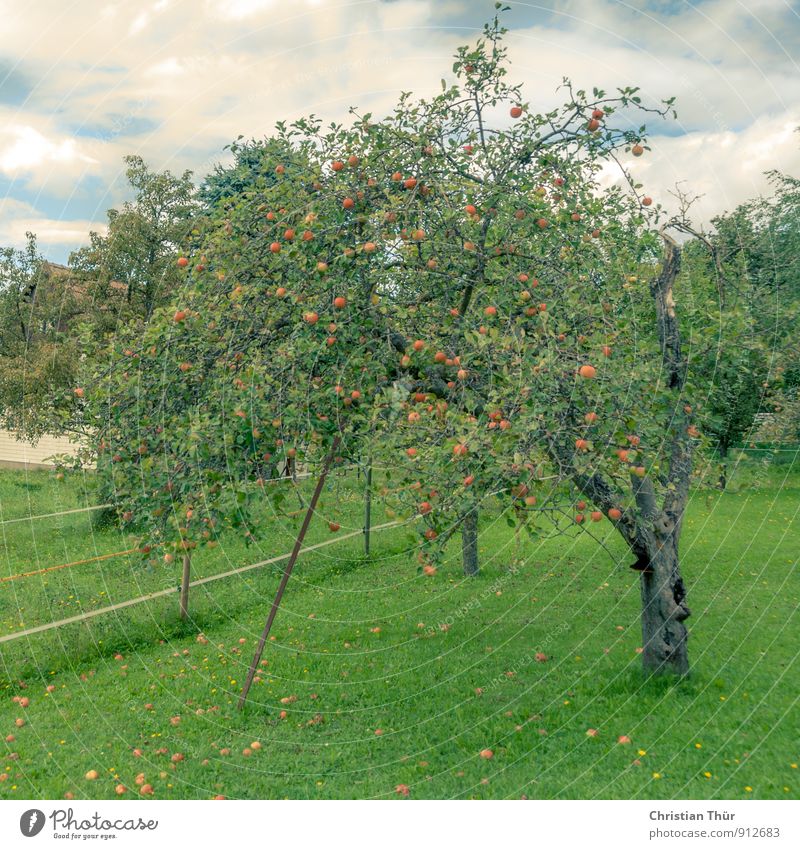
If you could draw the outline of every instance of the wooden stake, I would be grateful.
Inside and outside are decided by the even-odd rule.
[[[365,555],[369,557],[370,551],[371,512],[371,496],[372,474],[372,461],[370,457],[366,471],[365,478],[365,483],[366,487],[365,494],[365,512],[364,539]]]
[[[191,555],[186,551],[183,558],[183,570],[180,597],[180,618],[185,621],[188,616],[188,606],[190,578]]]
[[[329,453],[324,460],[320,476],[291,554],[286,566],[280,583],[247,675],[244,687],[238,703],[238,708],[242,710],[251,686],[269,634],[284,592],[299,553],[327,475],[339,445],[341,438],[338,434],[334,439]]]

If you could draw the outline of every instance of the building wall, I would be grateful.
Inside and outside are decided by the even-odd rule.
[[[8,431],[0,430],[0,468],[51,468],[53,464],[46,459],[56,454],[74,453],[76,446],[66,438],[44,435],[35,446],[25,442],[17,440],[14,434]]]

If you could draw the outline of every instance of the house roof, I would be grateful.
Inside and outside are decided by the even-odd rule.
[[[43,264],[45,272],[49,278],[63,279],[65,294],[69,294],[79,301],[91,298],[90,287],[90,282],[78,280],[74,277],[71,269],[67,266],[46,260]],[[109,289],[118,294],[125,295],[128,290],[127,285],[121,281],[111,280],[108,285]],[[25,299],[32,300],[36,290],[36,283],[32,283],[24,295]]]

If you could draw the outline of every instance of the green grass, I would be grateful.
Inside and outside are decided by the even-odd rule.
[[[176,596],[0,646],[0,738],[16,736],[0,750],[0,798],[112,798],[117,782],[137,797],[136,775],[143,774],[158,798],[349,798],[398,797],[397,784],[419,798],[799,798],[800,755],[798,570],[800,481],[790,468],[746,464],[735,472],[729,493],[702,490],[693,497],[683,540],[683,569],[690,591],[692,676],[686,681],[646,680],[639,673],[638,585],[625,553],[606,523],[597,526],[608,551],[582,536],[516,543],[501,518],[487,514],[481,530],[482,575],[466,582],[459,576],[457,555],[433,577],[420,577],[405,534],[391,530],[375,536],[373,559],[361,557],[358,538],[317,551],[298,562],[246,711],[238,713],[235,702],[279,577],[272,568],[198,587],[192,598],[193,622],[179,623]],[[122,558],[0,584],[0,634],[177,583],[175,570],[143,570],[138,559]],[[94,530],[84,514],[3,527],[6,575],[125,547],[126,540],[114,529]],[[75,483],[58,484],[47,474],[1,473],[0,504],[5,519],[75,506],[87,497]],[[231,541],[197,559],[196,574],[208,574],[289,550],[294,523],[276,519],[274,534],[256,550]],[[356,485],[338,478],[327,500],[352,528],[359,525],[360,504]],[[310,541],[331,537],[318,520]],[[254,740],[263,746],[248,757],[242,752]],[[11,700],[20,694],[31,698],[26,709]],[[93,768],[101,775],[95,782],[83,778]]]

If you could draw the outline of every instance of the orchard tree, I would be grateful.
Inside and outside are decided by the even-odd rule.
[[[118,341],[110,367],[86,377],[87,416],[95,433],[89,451],[115,492],[122,516],[140,531],[147,547],[164,546],[167,555],[212,541],[228,526],[258,535],[255,505],[282,492],[265,482],[286,458],[319,470],[325,457],[347,461],[370,455],[386,470],[384,494],[399,517],[418,526],[420,570],[433,576],[453,528],[465,525],[464,551],[468,572],[477,569],[477,510],[487,500],[500,499],[510,516],[528,522],[561,515],[576,529],[611,520],[628,545],[642,587],[643,664],[649,672],[687,672],[685,591],[677,552],[692,471],[694,427],[686,349],[681,338],[674,287],[680,271],[681,249],[660,225],[658,208],[626,174],[624,160],[647,153],[645,130],[635,117],[670,113],[672,102],[646,107],[636,89],[579,91],[564,81],[564,106],[541,115],[507,79],[503,29],[496,17],[473,48],[460,48],[453,64],[454,81],[429,100],[403,95],[393,113],[383,120],[353,110],[353,121],[325,127],[314,117],[279,126],[262,165],[275,179],[249,185],[196,227],[190,251],[178,261],[187,282],[168,310],[157,310],[141,339]],[[609,165],[624,179],[610,187],[599,177]]]
[[[246,140],[241,135],[237,140],[226,147],[232,157],[232,162],[226,165],[217,164],[211,173],[205,177],[198,191],[198,200],[210,210],[230,202],[235,202],[247,193],[262,190],[274,183],[277,177],[269,164],[277,158],[281,158],[288,152],[278,139],[254,140]]]

